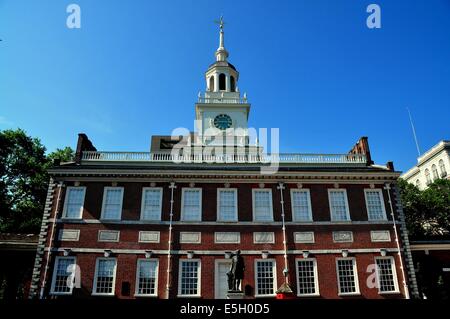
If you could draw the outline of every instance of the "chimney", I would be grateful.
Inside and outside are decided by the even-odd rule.
[[[89,139],[86,134],[82,133],[78,133],[78,140],[75,155],[75,161],[78,165],[79,164],[81,163],[82,153],[84,151],[97,151],[97,150]]]
[[[361,137],[358,141],[353,147],[350,151],[349,154],[362,154],[366,156],[367,161],[367,165],[371,165],[374,164],[374,163],[371,158],[370,150],[368,141],[368,137]]]

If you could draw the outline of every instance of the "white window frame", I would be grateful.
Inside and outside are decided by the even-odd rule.
[[[349,206],[348,201],[347,190],[345,189],[339,189],[331,188],[333,189],[328,189],[328,197],[330,213],[330,220],[334,222],[347,222],[351,221]],[[331,192],[343,192],[345,201],[344,200],[346,212],[346,220],[337,220],[333,218],[332,204],[331,197]]]
[[[378,293],[381,295],[397,294],[400,293],[398,282],[398,279],[396,269],[395,261],[394,257],[390,256],[385,256],[387,257],[375,257],[375,263],[376,267],[377,275],[377,281]],[[394,289],[396,290],[390,291],[386,291],[382,292],[381,289],[380,282],[380,278],[378,265],[376,262],[378,260],[384,260],[390,260],[391,262],[391,266],[394,284]]]
[[[312,210],[311,200],[310,191],[309,189],[305,189],[301,188],[303,189],[291,189],[290,192],[292,220],[295,222],[311,222],[313,221]],[[308,205],[308,213],[309,215],[308,220],[304,220],[298,219],[296,217],[294,206],[294,193],[297,193],[295,192],[300,193],[298,192],[303,192],[307,193]]]
[[[197,298],[201,297],[201,279],[202,275],[201,270],[201,260],[199,259],[179,259],[179,263],[178,284],[178,293],[177,297],[188,298]],[[196,262],[198,263],[198,267],[197,274],[198,274],[197,279],[197,294],[193,295],[189,295],[183,294],[181,293],[182,285],[181,286],[182,278],[182,263],[184,263],[185,262]]]
[[[253,221],[256,222],[272,222],[274,221],[273,204],[273,198],[272,189],[270,188],[255,188],[253,189],[252,190],[252,213]],[[259,191],[265,191],[270,193],[270,217],[272,218],[265,220],[257,220],[256,217],[256,204],[255,200],[256,196],[255,194]]]
[[[93,296],[114,296],[115,294],[116,283],[117,267],[117,258],[107,257],[100,257],[96,259],[96,263],[94,277],[92,293]],[[99,262],[102,260],[114,260],[115,262],[113,274],[112,291],[111,293],[98,293],[96,292],[97,288],[97,281],[99,266]]]
[[[85,186],[68,186],[66,190],[64,204],[63,210],[62,219],[82,219],[82,215],[84,210],[84,204],[85,200],[86,188]],[[82,203],[80,208],[79,217],[67,217],[67,206],[69,194],[72,189],[83,189]]]
[[[163,192],[163,188],[161,187],[143,187],[142,190],[141,205],[141,209],[140,220],[143,221],[161,221],[162,211],[162,204]],[[145,194],[147,190],[158,190],[160,191],[159,206],[159,218],[157,219],[148,219],[144,218],[145,198]]]
[[[202,188],[198,188],[184,187],[183,189],[182,187],[181,206],[181,216],[180,220],[184,222],[195,222],[202,221]],[[184,205],[185,191],[195,191],[193,190],[199,191],[199,214],[198,219],[192,220],[185,220],[184,215]]]
[[[255,294],[255,298],[264,298],[268,297],[270,298],[276,296],[277,284],[277,278],[276,263],[276,259],[270,258],[266,258],[268,259],[255,259],[254,262],[254,270]],[[260,262],[267,262],[269,261],[273,262],[272,263],[273,281],[273,294],[258,294],[258,282],[257,263]]]
[[[102,204],[101,219],[104,220],[121,220],[122,217],[123,207],[124,187],[113,187],[107,186],[109,187],[104,187]],[[120,213],[120,215],[116,218],[110,219],[112,218],[105,219],[104,217],[104,213],[106,202],[106,195],[109,189],[110,190],[116,190],[119,189],[121,190]]]
[[[157,297],[158,295],[158,291],[159,271],[159,259],[155,258],[138,258],[137,262],[135,288],[135,296],[140,297]],[[155,292],[152,294],[141,294],[137,291],[139,291],[139,283],[140,267],[140,263],[145,261],[149,261],[156,262],[155,277]]]
[[[351,296],[360,295],[359,279],[358,274],[356,259],[357,258],[351,257],[345,257],[347,258],[341,257],[343,258],[336,258],[336,275],[338,287],[338,296]],[[338,261],[340,260],[352,260],[355,284],[355,292],[349,293],[342,293],[341,290],[339,276],[339,272]]]
[[[237,188],[218,188],[217,191],[217,221],[222,222],[237,222],[238,220],[238,192]],[[233,191],[234,192],[235,208],[234,215],[234,219],[232,220],[223,220],[220,214],[220,192],[223,191]]]
[[[71,287],[69,292],[56,292],[55,289],[56,280],[57,270],[57,266],[59,262],[59,260],[67,259],[71,259],[73,260],[75,265],[77,265],[77,260],[75,256],[57,256],[55,259],[55,261],[53,269],[52,280],[50,294],[53,295],[72,295],[74,286]]]
[[[367,214],[369,222],[370,221],[385,221],[387,220],[387,216],[384,199],[384,195],[382,190],[380,189],[364,189],[365,199]],[[378,192],[380,197],[381,207],[382,211],[382,215],[383,215],[381,219],[371,219],[370,216],[369,209],[367,193],[369,192]]]
[[[296,258],[295,261],[296,270],[297,286],[297,296],[300,297],[309,297],[320,296],[319,286],[318,275],[318,271],[317,262],[316,258]],[[315,293],[304,294],[300,294],[300,288],[299,290],[300,284],[300,278],[298,268],[298,264],[303,261],[312,261],[313,263],[314,271],[314,275]]]

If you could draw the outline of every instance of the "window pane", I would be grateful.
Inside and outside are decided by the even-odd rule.
[[[366,196],[368,211],[368,216],[369,220],[381,220],[385,219],[384,213],[383,211],[382,194],[378,191],[366,191]]]
[[[145,189],[143,197],[143,210],[142,219],[147,220],[161,220],[161,189]]]
[[[313,260],[299,260],[297,264],[298,278],[298,285],[299,283],[298,292],[299,295],[304,295],[315,294],[317,293],[316,288],[315,282],[317,278],[315,278],[315,264]]]
[[[96,283],[95,292],[99,294],[112,294],[114,291],[113,283],[114,281],[114,270],[116,263],[116,261],[112,259],[110,260],[103,259],[98,261],[97,271],[96,278]]]
[[[223,221],[235,221],[237,220],[236,211],[236,204],[237,204],[235,200],[236,196],[235,190],[220,190],[219,193],[219,219]]]
[[[356,284],[356,280],[354,270],[354,261],[350,259],[349,260],[345,259],[347,260],[338,260],[338,276],[340,291],[340,293],[356,293],[357,291]]]
[[[306,191],[293,191],[292,194],[292,198],[293,216],[294,220],[299,221],[309,221],[311,220],[310,211],[311,213],[311,208],[309,204],[309,193]]]
[[[393,272],[393,268],[392,261],[389,257],[384,259],[376,259],[377,268],[378,272],[378,276],[379,288],[380,292],[392,292],[396,291],[394,274]]]
[[[58,258],[55,264],[54,273],[53,292],[58,293],[72,293],[72,286],[68,285],[68,279],[74,269],[75,262],[75,258]]]
[[[199,293],[198,288],[199,290],[198,283],[198,275],[199,261],[181,261],[181,272],[180,277],[181,275],[180,295],[196,295]]]
[[[183,220],[188,221],[197,221],[201,220],[200,203],[200,191],[198,190],[184,190],[183,199]]]
[[[332,220],[339,221],[344,221],[348,220],[347,211],[346,200],[345,196],[346,196],[344,191],[330,191],[331,215]]]
[[[138,294],[145,295],[156,295],[157,266],[157,261],[152,261],[142,260],[138,262]]]
[[[274,274],[273,270],[274,266],[274,261],[259,261],[256,263],[257,283],[257,295],[271,295],[275,293],[274,288]]]
[[[272,208],[272,203],[271,192],[267,190],[258,190],[254,192],[255,208],[254,216],[256,221],[272,221],[273,219]]]
[[[117,189],[107,189],[106,192],[104,207],[103,216],[104,219],[120,219],[121,215],[121,211],[122,193],[123,189],[119,188],[115,188]]]
[[[81,209],[84,203],[83,204],[84,194],[84,189],[85,188],[82,187],[78,188],[68,188],[67,192],[66,207],[65,217],[70,218],[81,218]]]

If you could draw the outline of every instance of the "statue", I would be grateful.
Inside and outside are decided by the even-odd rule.
[[[228,286],[229,290],[227,291],[231,292],[242,291],[241,288],[241,284],[244,276],[244,272],[245,268],[243,257],[240,254],[240,250],[238,250],[233,254],[232,259],[232,263],[229,272],[227,273],[228,279]]]

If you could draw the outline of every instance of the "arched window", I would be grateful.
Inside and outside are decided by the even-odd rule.
[[[222,73],[219,76],[219,90],[226,90],[226,75]]]
[[[430,169],[426,169],[425,172],[426,181],[427,185],[431,184],[432,183],[429,170]]]
[[[209,91],[212,92],[214,91],[214,76],[211,76],[209,79]]]
[[[433,181],[437,180],[438,179],[439,179],[438,171],[436,165],[433,164],[432,167]]]
[[[441,177],[443,178],[447,176],[447,174],[444,162],[442,159],[439,161],[439,165],[441,173]]]
[[[235,78],[232,76],[230,76],[230,90],[231,92],[235,92],[236,88]]]
[[[419,179],[417,179],[416,182],[416,187],[420,189],[421,188],[421,184]]]

